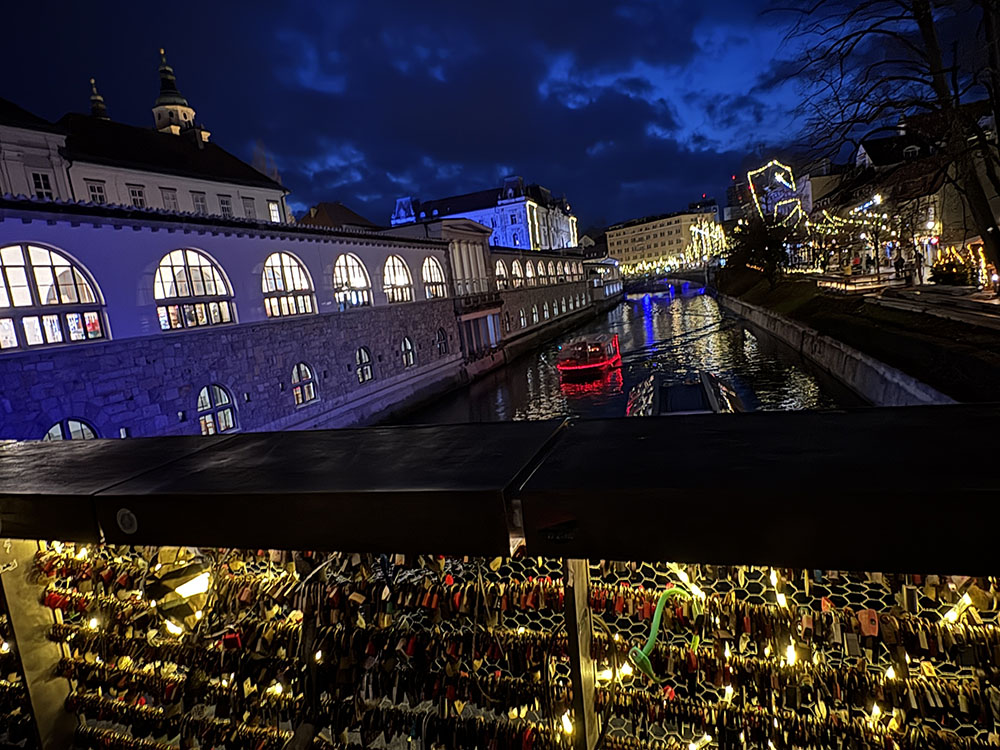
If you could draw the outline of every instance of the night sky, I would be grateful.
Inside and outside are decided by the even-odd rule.
[[[726,0],[722,2],[548,2],[464,3],[459,2],[304,2],[167,4],[65,3],[61,13],[46,3],[15,3],[6,8],[1,95],[48,119],[89,108],[89,77],[95,76],[113,119],[142,126],[152,125],[151,107],[158,92],[158,47],[165,47],[181,89],[216,142],[249,162],[259,139],[274,158],[297,214],[319,200],[340,200],[375,222],[387,224],[396,197],[408,194],[427,199],[493,187],[505,174],[517,174],[567,196],[583,227],[684,208],[705,193],[725,203],[725,185],[753,151],[763,155],[793,137],[796,85],[778,77],[792,51],[781,46],[784,18],[759,14],[767,0]]]

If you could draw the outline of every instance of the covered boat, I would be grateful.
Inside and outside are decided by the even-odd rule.
[[[596,373],[608,368],[621,366],[621,358],[617,334],[596,334],[572,339],[561,346],[556,365],[561,374],[585,373]]]

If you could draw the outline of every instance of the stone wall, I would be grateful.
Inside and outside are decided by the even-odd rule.
[[[203,329],[19,353],[5,353],[0,359],[0,439],[39,439],[58,421],[70,418],[84,420],[103,438],[119,437],[123,428],[130,437],[200,433],[197,404],[199,390],[212,382],[227,388],[237,409],[237,429],[248,431],[329,428],[362,422],[377,413],[448,388],[461,378],[462,359],[451,298]],[[296,407],[292,394],[291,373],[295,363],[306,362],[313,371],[318,400]],[[360,386],[355,369],[355,352],[362,344],[370,350],[375,379]],[[404,368],[401,350],[403,335],[412,339],[417,360],[412,368]],[[439,327],[447,333],[448,352],[440,355],[434,341]]]
[[[509,340],[529,332],[534,328],[540,328],[571,315],[576,315],[581,309],[586,310],[590,309],[591,301],[586,281],[575,281],[556,284],[507,289],[500,292],[502,302],[501,321],[504,327],[504,339]],[[536,325],[532,321],[532,308],[536,304],[539,312],[539,321]],[[543,304],[549,302],[550,316],[547,321],[543,316]],[[569,304],[570,298],[582,301],[583,305],[570,309]],[[520,324],[520,312],[523,308],[527,322],[523,328]],[[563,314],[560,303],[564,297],[567,301],[567,311]],[[553,300],[559,303],[559,310],[557,314],[552,313]],[[506,327],[507,315],[510,315],[510,331]]]

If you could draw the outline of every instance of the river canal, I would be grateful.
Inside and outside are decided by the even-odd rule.
[[[736,389],[747,408],[766,410],[824,409],[864,405],[859,398],[835,381],[808,364],[793,350],[765,334],[749,330],[737,318],[719,308],[715,300],[696,287],[681,293],[630,295],[621,305],[478,381],[453,392],[396,420],[405,424],[537,420],[566,416],[591,417],[624,417],[630,389],[652,372],[665,373],[669,379],[684,380],[703,368],[719,375]],[[555,366],[560,343],[580,335],[601,332],[618,334],[624,365],[591,382],[563,382]]]

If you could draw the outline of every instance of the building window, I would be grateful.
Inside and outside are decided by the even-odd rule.
[[[447,291],[444,273],[441,264],[436,258],[428,256],[424,261],[422,267],[422,277],[424,284],[426,299],[442,298],[447,296]]]
[[[515,247],[520,245],[519,237],[517,232],[513,232],[512,235],[512,243]]]
[[[548,320],[550,316],[550,310],[548,301],[543,303],[543,309],[542,314],[544,320]]]
[[[537,266],[537,274],[539,281],[539,285],[544,285],[548,283],[548,279],[546,277],[546,272],[545,267],[542,261],[538,261]]]
[[[196,250],[186,249],[170,251],[160,262],[154,280],[154,298],[163,303],[156,307],[161,330],[166,330],[233,323],[232,294],[220,268],[207,256]]]
[[[245,218],[250,219],[256,219],[255,199],[251,197],[243,197],[242,202]]]
[[[340,310],[344,310],[350,307],[367,306],[371,304],[371,284],[366,270],[363,263],[354,254],[342,254],[335,260],[333,277],[334,291],[334,296]]]
[[[193,209],[196,214],[203,215],[207,215],[208,211],[206,194],[203,192],[198,192],[192,191],[191,194],[193,205]]]
[[[496,286],[497,290],[503,290],[508,288],[509,279],[508,279],[506,266],[502,259],[497,259],[495,266]]]
[[[530,261],[526,261],[525,268],[526,284],[529,288],[535,286],[536,282],[534,267]]]
[[[510,333],[511,329],[511,316],[509,312],[504,312],[504,329],[506,333]]]
[[[89,200],[92,203],[102,205],[107,203],[105,185],[103,182],[89,181],[85,184],[87,184]]]
[[[536,325],[539,321],[539,316],[538,309],[537,305],[532,305],[532,323]]]
[[[412,281],[408,268],[402,258],[393,254],[387,258],[383,271],[383,290],[389,303],[410,302],[413,298]]]
[[[84,271],[58,252],[31,245],[15,245],[0,248],[0,350],[78,342],[104,338],[106,328],[102,306],[96,287]]]
[[[448,353],[448,349],[447,334],[443,328],[438,328],[435,338],[435,346],[440,357]]]
[[[233,213],[232,200],[231,196],[223,195],[219,196],[220,213],[225,218],[233,218]]]
[[[522,307],[519,311],[519,318],[520,328],[525,328],[527,324],[527,319],[525,311]]]
[[[284,252],[270,254],[265,262],[262,277],[262,290],[264,294],[265,312],[268,317],[279,317],[311,313],[315,312],[313,286],[307,271],[303,265],[294,255]]]
[[[267,201],[269,213],[270,221],[274,223],[281,223],[281,215],[279,201]]]
[[[213,435],[219,433],[229,432],[235,429],[235,409],[228,391],[222,385],[213,384],[203,388],[198,395],[197,406],[201,435]]]
[[[165,210],[173,212],[179,212],[179,206],[177,194],[177,190],[169,188],[161,188],[161,196],[163,204]]]
[[[568,309],[571,311],[575,309],[575,301],[574,297],[571,296],[568,301]]]
[[[510,224],[513,225],[518,223],[518,218],[516,214],[511,214],[510,217]]]
[[[553,299],[552,304],[552,316],[555,317],[559,315],[560,311],[559,304],[557,299]]]
[[[39,199],[53,199],[54,195],[51,185],[50,177],[47,173],[32,172],[32,179],[35,195]]]
[[[300,362],[293,367],[292,375],[293,395],[296,406],[300,406],[310,402],[316,400],[316,394],[313,373],[310,367],[305,362]]]
[[[561,312],[565,314],[567,311],[567,301],[565,297],[564,297],[562,298],[561,299]]]
[[[147,204],[146,203],[145,191],[143,186],[128,185],[129,196],[132,207],[145,208]]]
[[[556,269],[555,264],[551,261],[549,261],[547,271],[548,269],[548,275],[551,279],[551,283],[556,283],[557,279]]]
[[[559,282],[566,282],[566,272],[564,264],[560,261],[556,267],[556,277]]]
[[[44,441],[71,440],[88,440],[97,438],[96,431],[89,425],[81,420],[71,418],[62,420],[51,427],[42,439]]]
[[[407,337],[403,337],[401,344],[401,352],[404,368],[409,368],[415,366],[415,353],[412,341]]]
[[[367,382],[373,380],[373,370],[371,360],[371,356],[367,348],[361,347],[356,352],[356,374],[360,385]]]
[[[523,274],[520,262],[516,259],[512,262],[511,269],[511,273],[513,285],[514,288],[518,288],[522,286],[524,282],[523,279]]]

